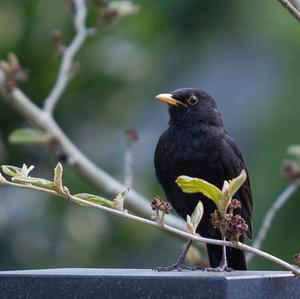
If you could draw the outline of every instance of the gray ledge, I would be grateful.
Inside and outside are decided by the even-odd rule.
[[[157,298],[186,298],[208,298],[212,299],[225,298],[253,298],[257,299],[280,298],[300,298],[300,279],[293,277],[292,272],[258,271],[237,271],[226,273],[209,273],[200,271],[168,272],[155,272],[149,269],[76,269],[25,270],[17,271],[0,271],[0,298],[7,299],[29,298],[34,299],[62,298],[66,299],[113,298]]]

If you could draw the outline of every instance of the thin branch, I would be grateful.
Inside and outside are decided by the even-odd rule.
[[[124,185],[128,186],[132,186],[133,178],[133,160],[132,147],[134,143],[138,141],[139,138],[137,130],[133,129],[129,129],[125,131],[126,137],[126,148],[124,158]]]
[[[300,8],[300,1],[298,0],[292,0],[292,4],[299,10]]]
[[[133,178],[133,161],[132,150],[131,145],[127,145],[125,152],[124,159],[124,185],[127,186],[132,186]]]
[[[44,110],[50,114],[52,114],[55,106],[66,88],[66,87],[72,76],[72,70],[74,59],[74,57],[92,31],[85,27],[85,22],[87,14],[87,9],[86,5],[85,0],[73,0],[75,11],[74,19],[74,23],[76,31],[76,35],[71,43],[68,47],[64,48],[60,67],[57,79],[53,88],[49,95],[45,100]]]
[[[0,79],[3,78],[0,82],[0,91],[6,100],[15,110],[36,127],[51,135],[56,141],[57,139],[63,152],[67,155],[68,159],[73,167],[94,186],[110,194],[116,194],[123,190],[125,186],[97,166],[82,153],[70,140],[64,133],[51,116],[43,110],[36,106],[22,91],[15,87],[10,94],[5,89],[5,77],[2,71],[0,69]],[[128,196],[128,205],[131,210],[144,217],[149,217],[152,213],[149,201],[144,197],[132,189]],[[179,228],[184,227],[184,222],[177,217],[170,215],[166,216],[166,223]]]
[[[287,0],[278,0],[290,13],[291,15],[295,17],[298,22],[300,22],[300,11],[292,4]]]
[[[299,185],[297,182],[290,184],[278,197],[274,202],[271,207],[266,214],[261,227],[259,231],[255,241],[253,242],[252,247],[259,249],[261,248],[262,244],[265,239],[270,228],[272,224],[273,220],[277,213],[296,191],[299,187]],[[253,257],[253,255],[250,255],[246,258],[248,258],[248,263]]]
[[[188,240],[191,240],[197,243],[202,243],[214,245],[230,247],[246,251],[261,257],[281,266],[291,271],[296,275],[300,275],[300,269],[297,267],[288,263],[283,260],[276,257],[270,254],[257,249],[242,243],[238,242],[225,241],[221,240],[206,238],[202,237],[198,235],[191,234],[182,230],[173,227],[166,224],[162,225],[154,221],[137,216],[131,214],[125,211],[121,211],[100,205],[77,197],[70,194],[67,195],[35,186],[19,184],[7,181],[3,182],[2,180],[2,184],[16,187],[30,189],[45,192],[65,198],[80,204],[85,205],[99,209],[121,217],[133,220],[137,222],[149,225],[166,231],[179,236]]]

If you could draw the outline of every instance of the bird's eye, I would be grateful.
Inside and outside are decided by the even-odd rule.
[[[187,102],[191,105],[194,105],[198,103],[198,98],[194,95],[192,96],[190,96],[187,101],[189,101]]]

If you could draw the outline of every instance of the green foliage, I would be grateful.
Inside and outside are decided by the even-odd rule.
[[[289,147],[288,146],[287,153],[290,155],[295,158],[295,159],[300,161],[300,145],[293,145]]]
[[[184,192],[189,193],[202,193],[209,198],[216,202],[220,201],[222,198],[222,191],[218,188],[212,184],[204,180],[187,176],[179,176],[176,181],[178,185]]]
[[[42,132],[42,131],[34,129],[27,128],[25,129],[18,129],[14,131],[9,135],[8,139],[10,143],[15,144],[45,144],[49,142],[49,135]]]
[[[229,184],[227,188],[228,189],[229,197],[232,198],[236,192],[240,189],[246,180],[247,178],[247,174],[245,170],[243,169],[238,177],[235,178],[229,181]]]
[[[30,184],[37,187],[44,188],[51,190],[55,190],[55,184],[51,181],[44,179],[40,178],[28,177],[20,177],[16,176],[12,178],[12,180],[13,182],[23,184]]]
[[[246,171],[243,169],[238,177],[234,178],[228,182],[224,180],[224,184],[222,190],[206,181],[198,178],[194,178],[187,176],[179,176],[176,181],[178,185],[184,192],[189,193],[201,193],[210,199],[214,201],[219,211],[223,213],[226,213],[228,206],[229,206],[234,195],[240,188],[244,183],[246,181],[247,177]]]
[[[106,199],[102,197],[93,194],[85,193],[80,193],[73,195],[76,197],[87,201],[101,205],[104,205],[109,207],[114,208],[114,202]],[[87,206],[89,205],[82,203],[78,203],[83,206]]]
[[[48,180],[41,178],[29,177],[28,175],[30,171],[35,167],[33,166],[27,167],[25,163],[21,168],[9,165],[2,165],[1,167],[3,171],[6,175],[11,176],[11,180],[15,183],[22,185],[35,186],[44,189],[55,191],[57,195],[60,195],[68,199],[70,194],[68,189],[65,185],[64,187],[62,182],[63,178],[63,167],[61,163],[58,163],[54,169],[54,177],[53,181]],[[105,198],[97,195],[86,193],[80,193],[73,195],[73,201],[83,206],[89,206],[89,205],[76,200],[76,198],[100,205],[104,205],[117,210],[124,211],[124,202],[127,195],[129,191],[128,187],[123,190],[115,197],[113,201],[105,199]],[[7,183],[9,186],[9,182],[0,174],[0,182],[3,184]]]
[[[55,186],[55,190],[58,192],[63,193],[65,192],[63,188],[62,178],[63,172],[63,168],[61,164],[62,163],[58,163],[55,168],[54,171],[54,177],[53,181]]]
[[[292,145],[288,147],[287,152],[290,154],[295,155],[300,157],[300,145]]]
[[[7,175],[12,177],[20,175],[22,171],[22,169],[18,167],[7,165],[2,165],[1,168],[3,172]]]
[[[202,201],[199,201],[194,211],[191,216],[189,215],[187,215],[187,228],[190,233],[195,234],[196,234],[196,230],[201,220],[203,215],[204,209]]]
[[[4,173],[9,176],[14,177],[27,177],[31,170],[32,171],[34,168],[34,166],[30,166],[29,169],[26,164],[23,164],[22,168],[16,167],[17,166],[6,165],[2,165],[1,168]]]
[[[118,194],[117,195],[114,199],[113,202],[114,203],[113,207],[118,210],[123,211],[124,209],[124,202],[127,195],[130,189],[131,188],[127,187]]]

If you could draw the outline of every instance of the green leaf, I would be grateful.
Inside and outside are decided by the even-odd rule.
[[[114,202],[106,199],[102,197],[95,195],[87,193],[78,193],[80,194],[75,194],[74,197],[77,197],[84,200],[97,204],[101,205],[105,205],[109,207],[114,208]],[[80,203],[79,204],[83,206],[88,206],[88,204]]]
[[[288,146],[287,152],[288,154],[293,156],[297,159],[300,159],[300,145],[293,145],[289,147]]]
[[[0,185],[2,183],[6,183],[7,181],[2,175],[0,172]]]
[[[189,215],[187,215],[187,228],[188,232],[193,233],[191,234],[196,234],[196,230],[201,220],[203,215],[204,209],[202,201],[199,201],[193,212],[191,216]]]
[[[10,143],[17,144],[44,144],[49,142],[49,134],[44,133],[41,131],[34,129],[27,128],[25,129],[18,129],[14,131],[9,135],[8,139]]]
[[[35,167],[32,165],[29,167],[28,168],[26,164],[23,164],[21,169],[21,173],[20,176],[24,177],[28,177],[29,174]]]
[[[115,10],[118,14],[118,16],[125,16],[137,13],[138,11],[138,6],[133,3],[130,1],[122,0],[124,1],[111,1],[108,6],[110,9]]]
[[[124,209],[124,202],[127,195],[130,189],[128,186],[127,188],[126,188],[118,194],[117,195],[114,199],[113,201],[114,203],[114,207],[116,210],[123,211]]]
[[[57,191],[62,192],[63,192],[62,177],[63,172],[63,168],[61,164],[62,163],[58,163],[55,168],[54,171],[54,179],[53,181],[55,185]]]
[[[231,200],[234,195],[241,187],[243,185],[247,178],[247,174],[245,170],[243,168],[239,176],[229,181],[229,184],[227,188],[228,190],[228,195],[230,198]]]
[[[192,215],[191,216],[191,222],[196,231],[197,228],[201,220],[203,215],[204,209],[202,201],[199,201]]]
[[[187,220],[186,218],[187,226],[187,231],[192,234],[195,234],[195,229],[191,221],[191,219],[190,215],[187,215]]]
[[[217,187],[212,184],[209,183],[204,180],[187,176],[179,176],[176,181],[176,182],[181,189],[186,193],[201,193],[205,195],[207,197],[213,200],[216,204],[221,200],[222,200],[222,191]]]
[[[7,175],[10,176],[14,177],[16,176],[20,176],[22,173],[22,168],[17,167],[9,165],[2,165],[1,167],[3,172]]]
[[[3,165],[1,166],[2,170],[6,175],[14,177],[18,176],[23,177],[27,177],[30,172],[34,169],[34,166],[32,165],[28,168],[26,164],[23,164],[22,168],[17,167],[9,165]]]
[[[55,184],[52,182],[48,180],[40,178],[24,177],[20,177],[16,176],[12,178],[12,181],[17,183],[24,184],[31,184],[31,185],[39,187],[48,189],[53,190],[55,189]]]

